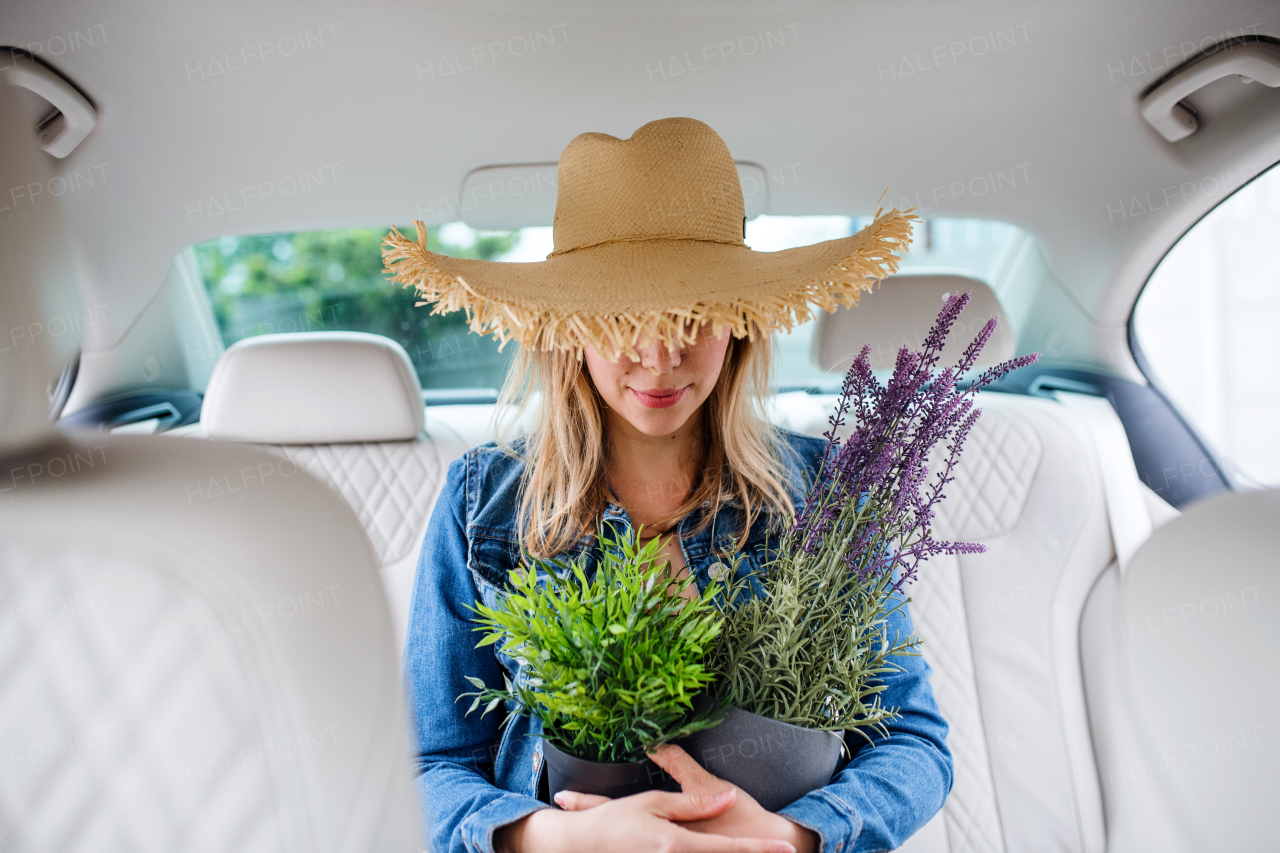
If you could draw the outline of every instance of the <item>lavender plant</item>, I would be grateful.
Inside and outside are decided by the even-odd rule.
[[[744,597],[734,590],[738,605],[726,611],[723,629],[708,666],[718,675],[711,689],[718,701],[782,722],[820,730],[856,730],[870,741],[867,729],[887,735],[886,723],[898,714],[880,702],[884,675],[899,669],[892,657],[919,653],[919,637],[888,636],[888,618],[906,603],[902,589],[916,578],[919,563],[935,555],[980,553],[982,544],[936,539],[931,526],[966,439],[981,414],[974,402],[977,392],[1011,371],[1037,361],[1038,353],[1011,359],[981,373],[963,388],[960,384],[997,326],[993,317],[951,367],[938,367],[944,343],[970,295],[959,293],[949,297],[919,352],[902,347],[888,383],[882,385],[870,369],[870,347],[864,347],[846,376],[831,421],[821,465],[790,530],[757,578],[756,593]],[[941,444],[945,451],[933,475],[929,471],[930,453]],[[838,433],[851,414],[857,427],[843,444]]]

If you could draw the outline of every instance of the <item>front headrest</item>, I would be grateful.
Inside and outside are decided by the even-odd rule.
[[[83,327],[94,320],[95,312],[84,309],[58,197],[66,192],[61,178],[54,174],[53,161],[40,147],[26,106],[0,73],[0,185],[6,207],[0,240],[0,454],[39,444],[55,435],[52,419],[64,404],[78,354]]]
[[[241,340],[225,351],[214,368],[203,402],[201,424],[210,439],[273,444],[321,444],[409,440],[420,434],[424,425],[424,407],[419,379],[405,351],[398,343],[381,336],[357,332],[313,332],[265,335]]]
[[[854,309],[842,308],[820,315],[811,346],[811,359],[818,369],[845,373],[864,345],[871,345],[870,361],[872,369],[892,369],[898,349],[903,345],[919,350],[949,294],[970,291],[970,300],[953,327],[941,356],[940,366],[956,364],[967,346],[991,317],[998,318],[997,328],[979,356],[976,367],[992,366],[1013,356],[1016,338],[993,290],[983,281],[956,274],[904,274],[887,277],[876,290],[863,295]]]

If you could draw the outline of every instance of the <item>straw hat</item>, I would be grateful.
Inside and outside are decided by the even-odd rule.
[[[649,122],[625,140],[598,133],[582,133],[567,146],[559,161],[553,251],[543,262],[511,263],[454,258],[427,251],[424,223],[414,221],[419,239],[412,241],[393,228],[384,240],[383,259],[392,279],[415,288],[436,315],[465,309],[472,331],[538,348],[580,352],[588,344],[605,358],[639,358],[636,346],[655,340],[671,348],[693,342],[702,320],[730,326],[735,337],[754,337],[810,319],[812,306],[833,311],[839,304],[850,305],[896,268],[910,241],[912,212],[877,212],[873,223],[855,235],[779,252],[756,252],[744,245],[744,200],[735,164],[723,140],[706,124],[687,117]]]

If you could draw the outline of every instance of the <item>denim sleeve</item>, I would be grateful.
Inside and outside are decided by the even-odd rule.
[[[864,744],[848,764],[829,784],[786,807],[779,813],[821,835],[821,853],[859,853],[896,849],[938,812],[951,788],[954,764],[945,740],[949,728],[939,711],[929,683],[930,666],[919,656],[896,656],[892,660],[906,671],[885,675],[881,703],[899,709],[900,717],[888,725],[889,738],[877,737],[873,747],[855,733],[847,736],[846,741],[855,749],[857,740]],[[888,620],[888,635],[906,637],[914,630],[906,605]]]
[[[465,608],[477,601],[477,587],[467,566],[466,509],[466,457],[453,462],[429,523],[417,569],[404,660],[406,686],[416,744],[417,791],[425,829],[424,848],[439,853],[492,852],[494,830],[546,806],[536,799],[500,789],[494,783],[493,767],[499,739],[500,713],[465,715],[469,701],[455,702],[460,694],[474,690],[464,676],[476,676],[491,685],[502,685],[503,671],[491,648],[475,649],[479,636],[473,632],[472,613]]]

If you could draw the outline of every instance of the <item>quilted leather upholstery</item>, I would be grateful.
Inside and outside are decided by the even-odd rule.
[[[939,705],[951,728],[948,739],[955,765],[953,787],[942,812],[947,850],[952,852],[1004,853],[1005,847],[1001,831],[985,731],[976,684],[974,663],[970,646],[959,562],[955,557],[946,556],[933,560],[927,567],[928,579],[916,585],[912,592],[912,614],[919,633],[926,641],[924,656],[933,669],[932,683]]]
[[[443,480],[444,469],[437,444],[424,437],[414,441],[323,445],[260,445],[264,449],[292,460],[342,495],[360,519],[382,564],[394,563],[407,557],[421,546],[421,535]]]
[[[1060,421],[1071,417],[1053,402],[986,393],[983,398],[984,414],[966,449],[952,492],[939,510],[939,533],[988,545],[988,553],[948,558],[957,564],[962,599],[949,601],[949,609],[967,621],[973,683],[981,707],[982,730],[957,734],[957,744],[971,740],[985,756],[992,787],[973,785],[974,796],[952,796],[945,813],[978,809],[981,814],[997,813],[1005,850],[1090,850],[1102,835],[1096,773],[1092,770],[1087,728],[1079,706],[1074,715],[1064,714],[1063,702],[1083,703],[1078,671],[1063,673],[1060,658],[1065,654],[1076,662],[1074,621],[1064,637],[1055,630],[1064,573],[1090,574],[1089,583],[1106,564],[1107,528],[1085,443]],[[1089,541],[1082,528],[1091,523],[1094,543],[1103,551],[1080,561],[1078,546]],[[931,575],[932,565],[921,571],[922,585],[949,587],[946,571]],[[963,728],[967,708],[943,708]],[[1083,760],[1089,775],[1076,779],[1072,768]],[[939,660],[939,668],[953,665],[950,656]],[[996,801],[987,806],[984,799],[993,793]]]
[[[353,851],[417,849],[417,818],[393,631],[382,590],[374,579],[375,557],[352,512],[324,486],[303,473],[284,476],[277,458],[245,447],[165,438],[91,435],[92,445],[64,442],[23,461],[49,469],[52,458],[95,461],[69,475],[35,479],[0,514],[0,812],[0,848],[23,850]]]
[[[445,427],[437,425],[413,441],[323,445],[259,445],[263,449],[289,459],[331,487],[346,500],[361,521],[379,558],[381,576],[391,610],[398,643],[397,648],[402,649],[407,633],[414,574],[426,527],[443,483],[448,464],[468,448]]]
[[[940,511],[954,535],[971,540],[984,540],[1005,534],[1014,529],[1023,510],[1038,468],[1042,451],[1041,441],[1032,423],[1004,406],[984,414],[967,441],[957,476]]]
[[[449,463],[473,446],[488,441],[485,429],[488,407],[466,405],[435,407],[425,431],[413,440],[340,444],[292,445],[264,444],[253,445],[283,458],[322,481],[343,498],[358,517],[379,559],[381,577],[391,610],[399,648],[404,647],[414,574],[426,526],[444,481]],[[201,426],[176,431],[187,437],[207,438]]]
[[[125,542],[95,542],[92,552],[57,541],[26,540],[0,545],[0,595],[8,610],[0,635],[0,731],[5,732],[4,772],[0,772],[0,825],[7,829],[2,847],[12,850],[212,850],[269,851],[296,848],[299,831],[280,807],[279,780],[269,773],[263,746],[273,744],[234,645],[208,631],[221,620],[205,594],[174,571],[172,554],[159,564],[142,558]]]

